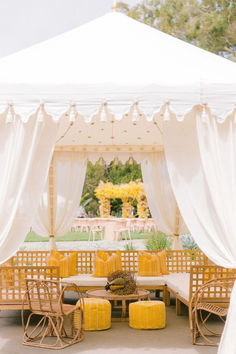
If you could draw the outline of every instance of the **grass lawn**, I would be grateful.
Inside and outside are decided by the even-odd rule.
[[[88,232],[68,232],[68,233],[62,236],[58,237],[56,237],[56,242],[60,242],[77,241],[88,241]],[[42,237],[37,235],[33,232],[29,232],[25,240],[25,242],[47,242],[49,241],[49,237]],[[131,238],[134,239],[147,239],[148,237],[148,233],[136,232],[131,232]],[[96,240],[100,240],[100,236],[96,236]]]

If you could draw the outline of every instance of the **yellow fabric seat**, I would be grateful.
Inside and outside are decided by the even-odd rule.
[[[130,327],[137,329],[160,329],[165,327],[166,323],[166,319],[165,306],[164,302],[160,301],[139,301],[137,302],[130,303],[129,308],[129,323]]]
[[[109,301],[104,299],[94,298],[85,298],[84,301],[84,329],[88,331],[102,330],[109,329],[111,326],[111,305]],[[75,328],[78,328],[78,326],[80,318],[79,314],[79,310],[78,309],[75,313],[74,318],[74,324]]]

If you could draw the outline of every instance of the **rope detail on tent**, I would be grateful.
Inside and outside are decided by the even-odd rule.
[[[201,115],[202,119],[203,122],[207,122],[207,121],[209,117],[208,111],[207,104],[203,104],[202,113]]]
[[[15,114],[14,112],[13,105],[9,103],[7,110],[6,121],[6,123],[12,123],[14,119]]]

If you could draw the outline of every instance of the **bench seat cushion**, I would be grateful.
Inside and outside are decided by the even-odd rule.
[[[165,275],[163,276],[165,280],[167,286],[186,300],[189,301],[189,296],[190,278],[190,274],[188,273],[170,273],[169,275]]]
[[[62,278],[62,281],[68,283],[74,283],[79,286],[84,287],[94,286],[99,287],[103,287],[105,286],[107,282],[107,278],[105,277],[93,277],[93,275],[91,274],[78,274],[80,275],[73,276],[66,278]]]
[[[156,277],[154,276],[150,277],[144,276],[146,277],[137,276],[136,278],[137,286],[140,286],[148,288],[149,287],[162,286],[166,285],[175,292],[177,293],[186,300],[189,301],[189,293],[190,273],[170,273],[172,274]],[[62,282],[73,283],[81,287],[104,287],[107,282],[107,277],[93,277],[92,274],[78,274],[80,275],[73,276],[66,278],[62,278]]]
[[[146,286],[148,289],[148,286],[163,286],[165,285],[165,281],[164,276],[137,276],[136,279],[137,286]]]
[[[107,278],[105,277],[93,277],[92,274],[78,274],[80,275],[73,276],[66,278],[62,278],[62,281],[68,283],[74,283],[79,286],[82,287],[87,287],[92,286],[103,287],[105,286],[107,282]],[[164,286],[166,283],[164,276],[157,277],[153,276],[149,277],[145,276],[144,277],[138,276],[136,278],[137,286],[144,286],[148,288],[148,286]]]

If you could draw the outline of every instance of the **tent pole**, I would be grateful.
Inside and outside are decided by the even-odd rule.
[[[49,249],[52,250],[56,250],[57,248],[55,240],[55,236],[54,235],[50,235],[49,238]]]
[[[181,217],[179,208],[176,201],[175,202],[176,206],[175,211],[175,223],[174,236],[174,240],[172,244],[172,249],[177,250],[181,250],[183,249],[182,246],[179,236],[180,228],[180,219]]]
[[[117,12],[118,6],[117,7],[117,2],[118,1],[114,0],[113,7],[113,11],[116,12]]]
[[[55,240],[54,231],[54,210],[55,208],[54,199],[54,157],[53,155],[51,162],[51,164],[49,170],[49,209],[50,227],[49,246],[50,250],[55,250],[57,249]]]

